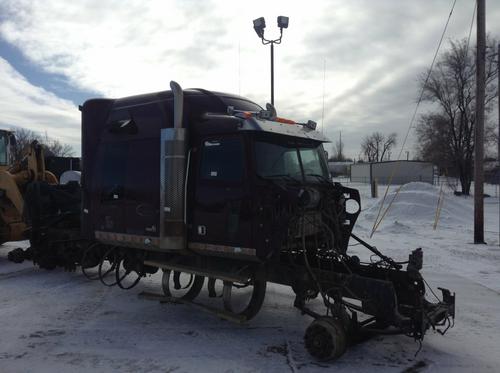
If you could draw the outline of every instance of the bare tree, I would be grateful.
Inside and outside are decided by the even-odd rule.
[[[22,128],[15,128],[13,129],[16,139],[16,145],[14,153],[14,158],[16,161],[22,159],[22,153],[26,146],[30,144],[34,141],[37,141],[45,146],[47,150],[47,155],[62,156],[72,156],[74,153],[72,147],[68,144],[64,144],[57,140],[50,138],[46,132],[43,136],[37,132],[28,129]]]
[[[449,129],[447,125],[447,119],[444,115],[430,113],[432,114],[421,115],[416,129],[417,139],[417,156],[438,166],[440,173],[449,176],[456,176],[454,173],[454,166],[455,162],[449,149],[442,145],[448,143],[449,133]]]
[[[432,114],[422,116],[417,129],[420,157],[425,160],[432,160],[440,166],[449,168],[450,174],[456,173],[460,180],[462,193],[469,194],[473,173],[474,136],[475,114],[475,81],[476,77],[475,54],[476,48],[469,47],[466,39],[459,41],[450,41],[450,48],[438,60],[434,69],[426,80],[427,73],[420,76],[420,85],[423,90],[423,99],[438,105]],[[492,105],[497,93],[495,81],[497,66],[492,53],[487,53],[485,110],[487,115],[492,109]],[[494,51],[495,41],[488,39],[489,50]]]
[[[46,148],[49,153],[54,156],[67,157],[73,156],[74,152],[72,148],[69,144],[65,144],[56,139],[50,138],[46,132],[40,141]]]
[[[27,145],[28,145],[33,141],[39,139],[39,135],[33,131],[23,128],[15,128],[13,129],[16,140],[16,146],[14,149],[14,160],[17,161],[21,160],[23,151]]]
[[[387,136],[379,132],[375,132],[370,135],[364,138],[361,144],[361,152],[366,160],[369,162],[379,162],[387,158],[390,153],[391,149],[396,145],[396,140],[397,136],[396,133],[392,133]]]

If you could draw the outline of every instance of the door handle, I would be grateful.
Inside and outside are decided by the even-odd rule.
[[[202,225],[198,225],[197,230],[198,235],[203,236],[207,235],[206,234],[206,226]]]

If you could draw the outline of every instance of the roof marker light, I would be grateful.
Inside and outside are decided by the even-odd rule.
[[[296,122],[292,120],[284,118],[278,117],[276,117],[275,120],[277,122],[287,124],[296,124]]]

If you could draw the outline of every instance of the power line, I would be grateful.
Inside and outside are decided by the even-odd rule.
[[[400,160],[401,156],[406,144],[409,135],[417,114],[418,110],[423,98],[424,92],[431,74],[433,68],[450,21],[452,15],[456,4],[456,0],[454,0],[449,14],[442,33],[437,47],[430,67],[427,74],[424,84],[422,86],[420,94],[414,111],[411,119],[399,153],[397,159]],[[388,192],[390,186],[395,173],[399,166],[399,162],[396,162],[395,166],[394,166],[381,204],[376,218],[373,225],[371,235],[372,236],[380,223],[382,219],[386,214],[387,210],[386,209],[379,222],[378,221],[386,199]]]
[[[473,15],[472,16],[470,27],[467,40],[466,56],[468,55],[470,40],[473,27],[475,19],[475,16],[477,7],[477,3],[478,2],[474,1]]]
[[[409,134],[413,125],[419,107],[423,98],[424,91],[429,79],[436,60],[443,40],[447,30],[448,25],[454,10],[456,2],[456,0],[454,0],[453,4],[444,28],[433,58],[431,65],[429,69],[424,83],[421,90],[413,115],[400,151],[398,157],[398,161],[402,153],[407,140]]]

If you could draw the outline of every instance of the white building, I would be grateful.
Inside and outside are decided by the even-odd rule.
[[[343,176],[349,176],[350,168],[350,166],[354,163],[351,161],[338,162],[336,161],[329,161],[328,163],[328,167],[330,174],[332,177]]]
[[[392,184],[403,184],[414,181],[428,182],[432,184],[434,180],[434,165],[428,162],[399,160],[397,161],[388,161],[372,163],[358,163],[351,165],[351,172],[350,176],[351,182],[360,182],[371,183],[375,178],[379,184],[388,184],[390,179]]]

